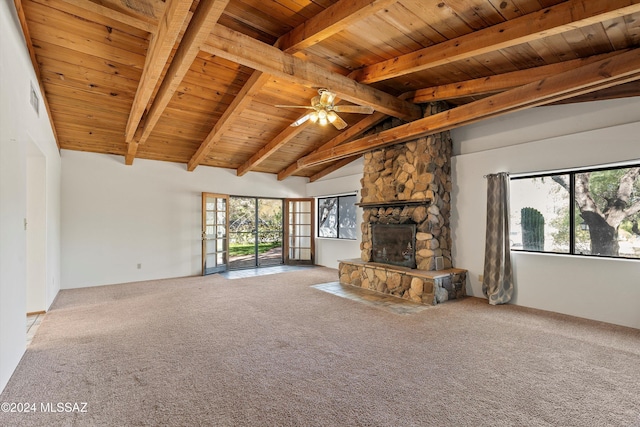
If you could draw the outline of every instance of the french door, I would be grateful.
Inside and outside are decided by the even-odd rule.
[[[230,196],[229,224],[230,250],[229,269],[250,268],[283,264],[283,257],[282,244],[284,236],[283,223],[283,199],[277,199],[252,197]]]
[[[228,251],[229,244],[228,240],[229,232],[228,227],[229,205],[229,196],[220,194],[208,193],[202,193],[202,270],[204,275],[225,271],[228,267],[228,260],[229,256]]]
[[[240,197],[211,193],[202,193],[202,270],[204,275],[220,272],[231,269],[287,264],[314,264],[314,231],[315,217],[314,198],[296,199],[276,199],[252,197]]]
[[[285,244],[284,251],[286,264],[314,264],[314,222],[315,211],[313,198],[285,199]]]

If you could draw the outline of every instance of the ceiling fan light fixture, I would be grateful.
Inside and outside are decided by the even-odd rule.
[[[319,123],[319,124],[323,126],[327,124],[328,122],[328,118],[327,112],[325,109],[321,109],[317,112]]]
[[[334,105],[336,98],[336,94],[326,89],[322,88],[318,90],[318,94],[311,99],[311,105],[307,106],[295,105],[276,105],[277,107],[290,108],[303,108],[311,111],[300,119],[291,124],[291,126],[298,126],[306,122],[307,120],[313,123],[318,123],[323,126],[331,123],[336,129],[341,130],[348,126],[347,122],[342,119],[338,113],[342,112],[347,113],[372,114],[374,110],[371,106],[349,105]]]

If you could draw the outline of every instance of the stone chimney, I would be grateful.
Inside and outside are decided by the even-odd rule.
[[[451,188],[451,161],[452,143],[449,131],[441,133],[369,152],[364,155],[364,172],[361,181],[361,206],[363,210],[361,257],[363,261],[370,262],[373,257],[373,250],[371,229],[373,224],[416,224],[417,229],[415,247],[417,270],[436,270],[436,258],[442,257],[441,269],[451,268],[450,196]],[[427,104],[425,116],[437,113],[445,109],[442,103]]]

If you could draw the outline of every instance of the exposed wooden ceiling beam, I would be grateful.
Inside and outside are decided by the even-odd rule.
[[[356,137],[377,124],[389,116],[382,113],[376,112],[375,113],[365,118],[330,140],[315,150],[307,154],[312,154],[321,151],[330,149],[351,139]],[[304,167],[298,165],[298,161],[296,161],[278,173],[278,180],[282,180],[303,169]]]
[[[325,87],[336,93],[342,99],[361,105],[368,105],[381,112],[409,121],[419,118],[422,109],[418,106],[371,87],[360,84],[351,79],[340,74],[328,71],[314,64],[306,62],[277,48],[225,27],[218,25],[214,29],[206,44],[202,49],[206,52],[289,81],[309,87]]]
[[[273,154],[280,148],[299,134],[308,126],[312,123],[310,121],[306,121],[301,125],[294,127],[288,126],[273,139],[270,141],[253,155],[242,165],[236,170],[237,176],[242,176],[257,166]]]
[[[343,21],[352,22],[345,11],[350,11],[351,0],[342,0],[324,11],[331,9],[333,13],[326,14],[325,19],[322,23],[317,22],[317,16],[312,18],[282,37],[275,43],[276,47],[301,59],[305,56],[299,49],[309,47],[345,27],[339,23]],[[275,151],[306,128],[306,124],[295,128],[288,128],[282,131],[274,140],[270,141],[237,170],[238,177],[243,175],[264,160]],[[219,141],[220,135],[210,135],[201,144],[196,154],[200,153],[197,159],[193,157],[188,164],[188,170],[193,171],[202,160],[215,142]],[[248,103],[238,103],[233,106],[234,110],[225,115],[230,124],[236,117],[240,115]],[[252,87],[247,87],[243,92],[256,93],[266,81],[265,79],[258,80],[254,79],[251,83]],[[370,13],[375,13],[376,8],[372,8]],[[385,4],[388,0],[378,2]],[[363,17],[362,12],[358,16]],[[322,37],[318,33],[322,31]],[[230,105],[227,110],[233,107]]]
[[[206,156],[213,145],[220,139],[222,135],[232,124],[234,119],[250,102],[268,80],[270,76],[259,71],[255,71],[250,77],[241,90],[222,115],[208,135],[203,141],[198,149],[188,163],[187,169],[192,172],[202,161]]]
[[[268,80],[270,76],[259,71],[254,71],[251,78],[246,82],[241,91],[236,97],[237,102],[233,102],[228,106],[220,120],[225,120],[219,127],[216,123],[217,130],[215,134],[209,134],[202,143],[194,155],[188,163],[188,170],[193,171],[204,159],[215,143],[219,141],[223,133],[244,110],[249,105],[250,101],[261,89]],[[244,164],[237,171],[238,176],[242,176],[252,168],[256,166],[288,141],[294,137],[304,129],[308,123],[304,123],[303,125],[295,128],[287,128],[257,152]],[[245,103],[241,101],[240,96],[249,96]]]
[[[354,156],[344,158],[339,160],[332,165],[316,173],[309,178],[309,181],[312,182],[316,181],[337,170],[351,163],[362,156],[362,153]]]
[[[166,63],[179,36],[182,27],[187,17],[193,0],[168,0],[164,15],[160,20],[158,31],[152,35],[142,74],[131,109],[125,131],[125,140],[128,145],[125,164],[132,164],[139,143],[133,140],[143,115]]]
[[[285,52],[294,55],[298,58],[305,60],[302,50],[322,41],[358,21],[376,13],[386,7],[397,2],[397,0],[341,0],[305,22],[278,39],[275,46]],[[237,175],[242,176],[257,166],[284,145],[304,130],[309,123],[305,122],[302,126],[294,127],[288,127],[270,141],[237,169]]]
[[[529,14],[429,47],[354,71],[350,76],[359,82],[368,84],[401,76],[469,58],[475,56],[529,42],[626,15],[640,12],[640,0],[573,0]]]
[[[48,100],[43,86],[40,68],[36,56],[30,33],[28,29],[26,17],[24,13],[24,9],[22,5],[22,0],[14,0],[14,3],[18,17],[23,33],[34,71],[37,78],[38,84],[42,98],[49,120],[52,131],[58,149],[59,151],[61,147]]]
[[[614,86],[597,91],[588,93],[574,97],[558,101],[549,105],[567,104],[572,103],[588,102],[634,97],[640,97],[640,80],[630,82]]]
[[[212,0],[210,1],[200,1],[179,45],[163,81],[144,121],[144,126],[140,138],[129,143],[126,161],[133,160],[139,144],[144,142],[149,136],[193,62],[230,0]]]
[[[359,20],[371,15],[398,1],[396,0],[341,0],[314,17],[310,19],[283,36],[276,42],[275,46],[287,54],[294,54],[323,40],[338,32]],[[270,141],[237,169],[237,175],[242,176],[262,162],[286,143],[302,132],[308,123],[294,128],[289,127],[283,130],[280,134]],[[236,105],[235,113],[229,115],[229,120],[240,114],[243,108],[238,109]],[[208,151],[210,147],[218,138],[208,138],[208,147],[203,150]],[[197,166],[193,158],[189,163],[189,170]]]
[[[341,0],[319,13],[280,38],[276,46],[282,50],[292,54],[316,44],[349,27],[355,23],[396,3],[399,0]]]
[[[63,2],[83,9],[96,14],[130,26],[150,33],[155,34],[157,30],[157,23],[141,19],[121,12],[87,0],[60,0]]]
[[[289,141],[302,132],[302,130],[311,123],[308,121],[299,126],[295,127],[289,126],[277,135],[274,139],[270,141],[257,152],[253,155],[242,165],[237,170],[237,176],[242,176],[256,167]]]
[[[508,113],[550,103],[597,90],[640,79],[640,48],[619,54],[619,55],[555,75],[551,77],[516,88],[440,113],[326,150],[320,151],[298,160],[300,167],[312,166],[363,153],[367,151],[421,137]]]
[[[470,80],[417,90],[406,98],[415,103],[424,103],[473,96],[479,96],[503,91],[527,84],[544,78],[617,55],[619,52],[606,54],[596,55],[586,58],[576,59],[548,65]]]

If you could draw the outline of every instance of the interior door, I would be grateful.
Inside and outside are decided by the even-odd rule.
[[[285,199],[285,242],[284,251],[286,264],[314,264],[314,223],[315,211],[313,198],[299,198],[295,199]]]
[[[229,196],[225,195],[202,192],[202,270],[204,275],[225,271],[228,267],[228,234],[229,236],[228,224]]]

